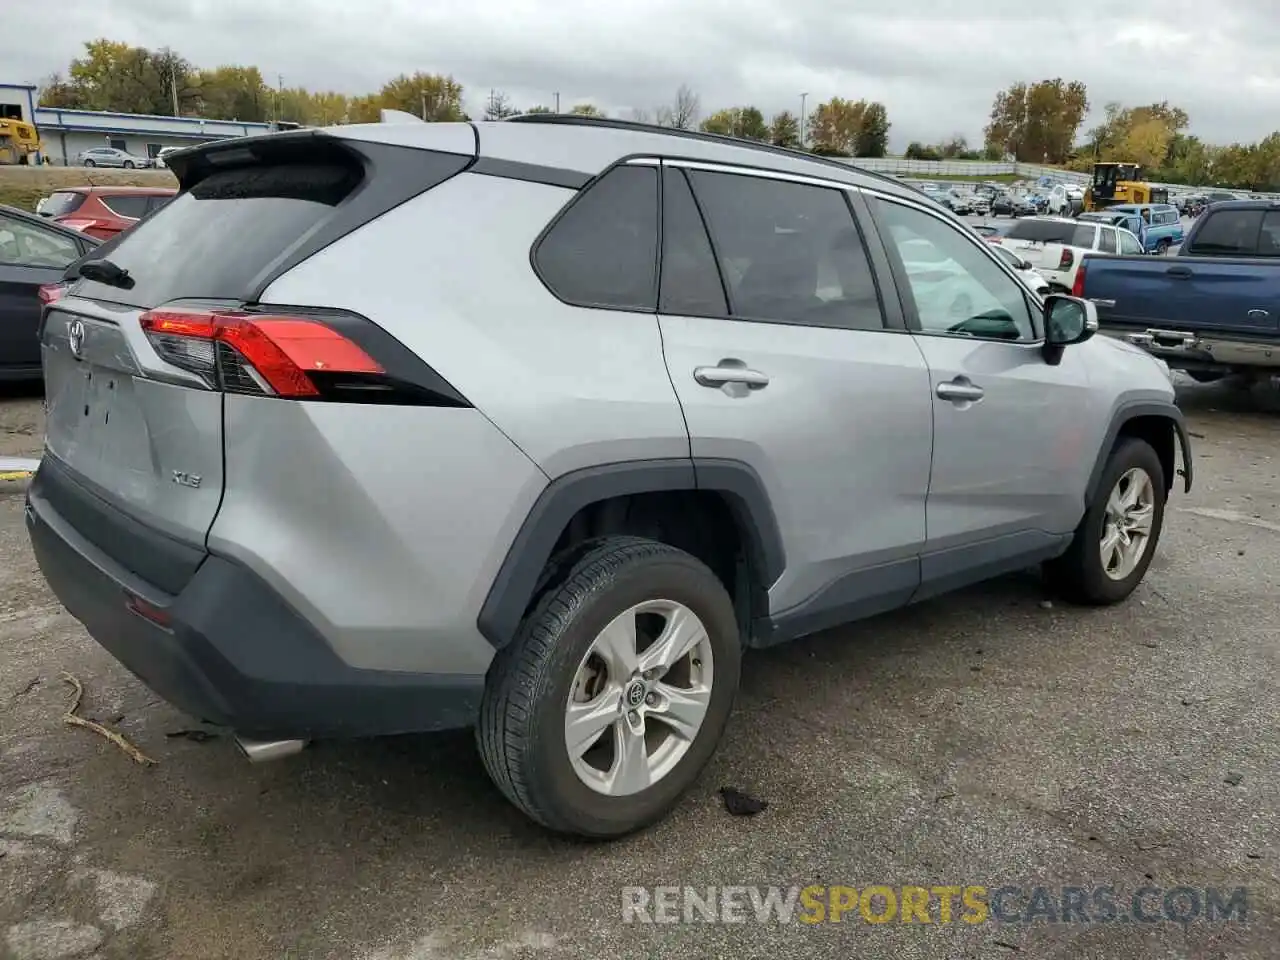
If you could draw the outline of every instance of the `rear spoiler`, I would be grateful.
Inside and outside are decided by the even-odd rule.
[[[318,129],[303,129],[222,140],[176,151],[165,158],[166,165],[177,178],[182,192],[190,189],[215,171],[267,163],[286,163],[292,161],[314,163],[330,160],[350,164],[354,160],[363,162],[364,158],[344,141]]]

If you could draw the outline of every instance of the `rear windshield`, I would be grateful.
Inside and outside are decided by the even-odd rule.
[[[1092,249],[1097,228],[1092,225],[1072,222],[1045,220],[1023,220],[1014,225],[1007,234],[1007,238],[1048,243],[1054,243]]]
[[[325,219],[360,181],[350,167],[338,164],[307,164],[293,163],[217,171],[171,201],[136,228],[122,235],[116,246],[101,253],[130,274],[135,286],[127,290],[93,283],[92,296],[137,306],[152,306],[182,298],[239,298],[260,272]]]
[[[1264,211],[1257,209],[1213,209],[1196,231],[1188,253],[1201,256],[1276,256],[1276,239],[1272,231],[1264,231]]]
[[[72,213],[82,205],[85,199],[85,195],[81,193],[72,191],[57,191],[50,195],[41,208],[41,214],[53,217],[63,216]]]

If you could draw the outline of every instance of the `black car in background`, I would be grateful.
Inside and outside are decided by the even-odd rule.
[[[41,375],[41,355],[37,332],[45,296],[49,297],[62,281],[66,268],[98,245],[98,240],[20,209],[0,205],[0,381],[39,379]],[[42,294],[42,287],[50,288]]]
[[[990,211],[992,216],[1004,216],[1017,217],[1035,215],[1038,211],[1029,198],[1004,191],[995,195],[991,200]]]

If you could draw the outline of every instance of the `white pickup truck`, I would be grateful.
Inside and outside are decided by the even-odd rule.
[[[1068,292],[1073,288],[1082,258],[1087,253],[1101,253],[1137,255],[1143,252],[1138,238],[1128,230],[1102,223],[1055,217],[1032,217],[1019,220],[997,242],[1031,264],[1048,282],[1052,290]]]

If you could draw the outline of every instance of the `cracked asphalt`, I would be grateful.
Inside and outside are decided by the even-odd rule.
[[[1047,601],[1036,575],[1017,576],[745,659],[742,691],[726,740],[702,780],[667,822],[622,843],[582,844],[551,837],[528,823],[489,786],[467,734],[316,746],[293,759],[251,768],[227,740],[170,736],[198,725],[165,705],[94,644],[45,589],[27,545],[19,489],[0,489],[0,958],[426,960],[694,957],[788,958],[1272,958],[1280,956],[1280,655],[1280,417],[1274,405],[1218,385],[1181,391],[1196,446],[1196,490],[1173,498],[1157,560],[1133,600],[1117,608],[1087,611]],[[1247,922],[866,924],[853,911],[840,923],[622,923],[624,886],[905,885],[1116,888],[1122,900],[1140,887],[1247,888]],[[38,398],[0,398],[0,455],[38,455],[42,438]],[[84,715],[112,725],[159,763],[142,768],[105,740],[61,721],[70,695],[63,670],[85,682]],[[753,818],[729,817],[716,791],[730,784],[770,803]]]

